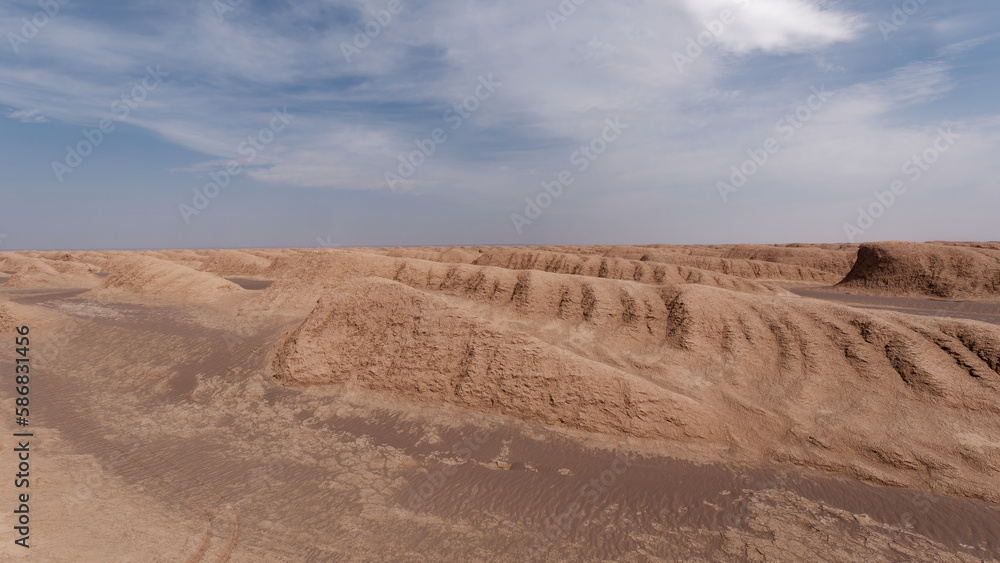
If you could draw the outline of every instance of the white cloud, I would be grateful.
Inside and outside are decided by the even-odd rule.
[[[39,123],[49,121],[45,116],[41,114],[41,110],[37,109],[32,109],[30,110],[16,110],[9,113],[8,118],[18,120],[25,123]]]
[[[735,21],[725,27],[718,40],[724,47],[737,54],[744,54],[757,50],[770,53],[782,53],[803,52],[838,42],[853,40],[865,24],[861,16],[829,7],[825,7],[814,1],[806,0],[685,0],[688,9],[701,22],[717,20],[725,9],[734,12]]]

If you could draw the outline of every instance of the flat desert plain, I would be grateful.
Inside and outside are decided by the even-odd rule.
[[[0,455],[0,559],[7,561],[625,561],[998,561],[1000,549],[1000,243],[884,242],[859,245],[592,246],[25,252],[0,252],[0,348],[3,451]],[[30,432],[30,549],[15,544],[17,496],[14,432]],[[30,425],[15,423],[15,330],[30,327]]]

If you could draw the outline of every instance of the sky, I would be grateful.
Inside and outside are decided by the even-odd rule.
[[[503,244],[684,244],[970,240],[1000,240],[1000,106],[1000,3],[977,0],[836,1],[806,0],[548,0],[537,1],[325,0],[5,0],[0,9],[0,250],[393,246]]]

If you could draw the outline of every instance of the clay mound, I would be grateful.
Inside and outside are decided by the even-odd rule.
[[[758,282],[715,272],[670,264],[647,263],[640,260],[628,260],[616,258],[606,258],[595,255],[583,255],[502,247],[492,247],[482,253],[473,264],[519,270],[536,270],[555,273],[620,280],[627,280],[656,285],[694,283],[749,293],[772,294],[782,294],[783,290],[770,287]]]
[[[92,265],[71,261],[72,257],[68,253],[7,253],[0,258],[0,271],[11,271],[15,272],[3,286],[8,287],[39,287],[84,288],[94,287],[100,279],[95,275],[99,268]],[[42,254],[49,256],[50,258],[43,257]]]
[[[834,250],[808,246],[778,246],[756,245],[738,245],[727,251],[723,257],[731,259],[743,259],[801,266],[842,277],[848,273],[853,266],[856,256],[856,248],[842,250],[838,249]]]
[[[12,288],[25,287],[29,288],[34,287],[62,287],[59,282],[63,281],[57,274],[53,275],[49,275],[32,273],[18,274],[11,275],[9,279],[2,286]]]
[[[927,296],[948,299],[980,299],[993,300],[1000,299],[1000,252],[984,249],[972,249],[961,247],[897,241],[862,244],[859,249],[857,261],[854,267],[838,285],[844,288],[880,295]]]
[[[633,260],[639,259],[643,254],[652,251],[687,256],[721,257],[723,252],[719,247],[699,245],[685,246],[656,244],[652,245],[633,246],[623,245],[594,245],[590,246],[568,245],[543,246],[535,247],[528,246],[508,247],[519,250],[540,250],[572,254],[622,258]],[[486,250],[494,247],[482,247]]]
[[[198,269],[224,276],[237,276],[244,275],[257,276],[272,264],[270,260],[244,252],[235,250],[212,250],[205,253],[204,260]]]
[[[1000,242],[995,241],[985,242],[961,241],[928,241],[928,244],[932,244],[948,246],[959,246],[977,249],[995,250],[1000,252]]]
[[[286,257],[290,255],[304,252],[300,249],[241,249],[242,252],[265,259],[270,263],[279,258]]]
[[[597,325],[603,323],[606,317],[644,318],[651,311],[663,311],[662,287],[642,283],[526,270],[520,271],[497,267],[442,263],[410,259],[395,259],[375,254],[337,250],[278,259],[264,275],[277,277],[276,281],[256,299],[244,306],[242,316],[280,311],[304,315],[312,309],[318,299],[345,281],[359,277],[379,277],[403,283],[414,288],[467,299],[522,317],[576,319]]]
[[[176,299],[201,301],[210,300],[232,293],[242,291],[239,286],[215,274],[197,271],[175,263],[147,256],[134,255],[115,257],[107,263],[109,274],[98,286],[84,295],[94,297],[127,294],[149,297],[168,296]]]
[[[452,247],[440,253],[440,262],[470,264],[479,258],[480,253],[456,247]]]
[[[622,318],[629,322],[650,318],[664,309],[664,288],[635,282],[577,276],[529,270],[520,271],[488,266],[429,264],[405,261],[396,269],[392,279],[416,289],[462,298],[473,302],[489,305],[492,310],[515,316],[549,320],[557,319],[590,324],[594,326],[604,325],[609,319]]]
[[[657,244],[645,245],[638,248],[658,250],[679,254],[693,256],[722,257],[725,253],[725,247],[714,245],[699,245],[681,246]]]
[[[836,273],[808,266],[753,259],[738,259],[680,255],[675,253],[647,252],[638,259],[642,261],[675,264],[747,279],[760,280],[773,280],[833,283],[843,278],[843,273]]]
[[[856,251],[859,245],[856,243],[787,243],[785,244],[777,245],[778,247],[789,248],[807,248],[836,251],[848,251],[852,252]],[[733,245],[733,247],[745,246],[747,245]]]
[[[50,263],[51,261],[40,258],[35,258],[15,253],[5,253],[0,258],[0,271],[9,271],[17,273],[15,274],[38,276],[57,276],[60,272]]]
[[[197,262],[205,260],[206,255],[213,252],[227,252],[224,250],[218,250],[200,251],[185,249],[170,249],[166,250],[141,252],[141,254],[176,262]]]
[[[994,398],[1000,387],[1000,327],[974,322],[919,317],[882,311],[867,311],[801,298],[779,298],[735,293],[702,286],[683,286],[670,307],[666,345],[677,352],[663,354],[664,365],[650,379],[663,386],[683,384],[704,402],[715,405],[719,418],[737,442],[758,449],[775,461],[788,461],[842,472],[884,484],[920,487],[929,468],[935,472],[935,486],[954,494],[999,500],[1000,483],[1000,444],[992,444],[986,437],[1000,435],[1000,410]]]
[[[1000,501],[1000,445],[990,445],[989,437],[1000,435],[1000,410],[994,398],[1000,387],[1000,328],[976,322],[926,318],[881,311],[866,311],[804,298],[746,294],[692,284],[662,286],[543,272],[407,261],[395,272],[400,284],[380,278],[350,278],[324,295],[303,323],[278,348],[272,365],[277,377],[286,383],[381,391],[399,399],[488,411],[535,422],[617,435],[670,438],[728,448],[732,455],[812,466],[884,484],[925,487],[929,469],[934,490]]]
[[[389,280],[370,278],[350,281],[324,297],[298,329],[281,344],[272,364],[277,378],[291,384],[321,384],[377,391],[426,403],[447,404],[508,415],[524,420],[600,432],[638,436],[678,438],[686,434],[684,425],[700,413],[694,401],[602,364],[582,359],[529,335],[494,324],[442,299]]]
[[[304,316],[314,307],[317,300],[333,288],[349,279],[373,276],[391,278],[400,266],[401,260],[372,253],[337,249],[325,249],[300,252],[290,251],[275,258],[269,267],[258,275],[275,281],[241,309],[240,316],[247,317],[286,316]]]
[[[70,256],[72,263],[85,266],[95,272],[101,272],[106,271],[105,266],[108,261],[116,253],[89,251],[77,251],[70,253],[42,253],[44,258],[45,257],[55,261],[57,256]]]
[[[188,268],[196,270],[200,270],[206,258],[200,253],[193,251],[162,250],[164,251],[145,251],[135,252],[134,255],[147,257],[170,262]]]
[[[383,255],[396,258],[411,258],[420,260],[437,261],[441,254],[439,251],[415,249],[411,248],[398,248],[389,250]]]
[[[385,256],[400,258],[412,258],[421,260],[452,263],[458,263],[471,264],[481,255],[477,252],[472,252],[456,247],[451,247],[447,249],[427,249],[397,248],[389,249],[383,253]]]
[[[809,264],[752,258],[746,259],[740,256],[717,256],[710,253],[694,251],[698,249],[656,248],[629,246],[596,246],[594,247],[565,247],[564,253],[579,254],[586,254],[608,258],[621,258],[632,261],[639,261],[651,264],[668,264],[715,272],[730,276],[762,281],[771,280],[826,283],[831,284],[840,280],[849,269],[849,265],[839,272],[826,271],[813,267]]]
[[[63,261],[67,262],[74,261],[78,261],[75,255],[75,253],[63,251],[53,251],[49,252],[27,253],[25,254],[30,256],[55,261]]]

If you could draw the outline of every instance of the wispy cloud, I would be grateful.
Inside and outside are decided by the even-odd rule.
[[[1000,39],[1000,33],[994,33],[985,36],[968,39],[946,46],[940,52],[941,55],[946,57],[958,55],[975,49],[978,47]]]
[[[37,109],[32,109],[30,110],[14,110],[8,113],[8,118],[18,120],[25,123],[39,123],[49,121],[45,116],[41,114],[41,110]]]
[[[848,191],[852,182],[879,183],[881,175],[944,120],[932,106],[964,87],[952,57],[981,48],[997,38],[967,19],[951,23],[943,37],[941,22],[958,17],[940,12],[933,27],[914,21],[888,45],[866,24],[885,14],[860,2],[804,0],[703,0],[586,2],[554,30],[544,14],[559,2],[403,2],[403,9],[362,52],[346,62],[340,44],[352,41],[381,5],[350,0],[291,0],[280,3],[243,3],[220,19],[206,0],[131,3],[128,10],[111,10],[102,3],[80,0],[67,5],[56,28],[40,35],[18,57],[0,56],[0,102],[13,109],[7,117],[30,122],[59,121],[87,127],[112,114],[111,104],[133,88],[151,63],[171,72],[166,84],[131,113],[128,123],[203,155],[202,162],[173,171],[203,174],[222,168],[246,138],[267,125],[272,107],[287,107],[297,118],[246,171],[247,177],[276,186],[363,190],[386,190],[383,175],[435,128],[445,128],[450,137],[410,180],[411,192],[512,202],[537,192],[539,183],[569,165],[568,158],[608,117],[619,116],[634,128],[572,189],[605,197],[653,190],[670,199],[709,197],[719,171],[773,130],[773,125],[821,83],[839,94],[757,179],[775,193],[786,193],[795,181],[825,194]],[[669,58],[727,9],[736,16],[694,65],[679,73]],[[455,131],[444,119],[445,112],[473,94],[483,74],[491,74],[504,85]],[[25,3],[0,5],[0,30],[16,28],[33,7]],[[946,118],[964,126],[990,122],[994,115],[956,113]],[[996,137],[985,132],[964,145],[990,147]],[[918,45],[912,53],[893,50],[907,42]],[[929,3],[921,17],[937,14]]]

